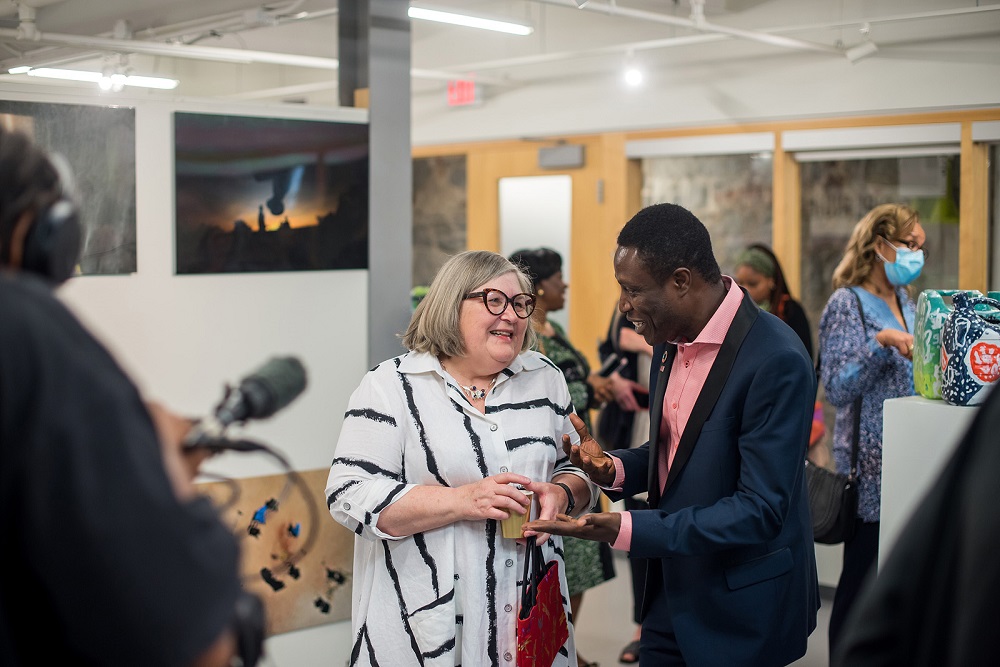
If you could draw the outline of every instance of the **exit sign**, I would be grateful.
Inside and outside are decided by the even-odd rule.
[[[464,106],[478,104],[482,102],[480,89],[473,80],[449,80],[447,84],[447,96],[448,106]]]

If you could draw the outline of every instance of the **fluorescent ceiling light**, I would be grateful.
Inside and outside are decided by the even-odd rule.
[[[30,76],[87,82],[99,84],[106,78],[102,72],[51,68],[35,68],[25,72]],[[176,88],[180,81],[167,78],[130,75],[123,77],[122,85],[139,87],[154,88],[167,90]],[[22,68],[15,68],[22,71],[15,72],[11,69],[10,73],[24,73]]]
[[[524,36],[532,34],[533,30],[531,26],[495,20],[481,18],[448,12],[415,7],[410,6],[408,12],[409,18],[426,20],[495,31]]]

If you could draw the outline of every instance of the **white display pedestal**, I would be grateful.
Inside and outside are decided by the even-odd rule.
[[[937,478],[949,459],[976,412],[977,408],[953,406],[942,401],[913,396],[887,400],[884,404],[880,539],[879,544],[879,567],[883,563],[904,525]]]

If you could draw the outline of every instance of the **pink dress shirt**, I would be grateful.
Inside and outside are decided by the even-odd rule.
[[[679,342],[665,391],[659,434],[658,478],[662,492],[683,431],[742,301],[743,293],[728,276],[722,276],[727,293],[724,300],[695,340],[688,342]],[[622,512],[619,534],[612,547],[618,550],[630,550],[632,526],[631,512]],[[616,468],[616,478],[610,490],[621,490],[624,480],[624,468],[619,458],[609,454]]]

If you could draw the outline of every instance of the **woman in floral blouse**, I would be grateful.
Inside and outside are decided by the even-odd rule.
[[[856,399],[861,398],[858,452],[859,500],[855,535],[845,543],[843,567],[831,614],[829,636],[832,655],[843,623],[868,572],[877,559],[879,535],[883,404],[886,399],[914,395],[912,370],[913,330],[915,306],[906,286],[918,276],[923,265],[925,233],[914,210],[900,204],[886,204],[875,207],[855,225],[843,258],[832,276],[835,290],[826,304],[819,326],[821,379],[828,401],[837,408],[834,432],[834,456],[838,471],[846,473],[850,470]]]

